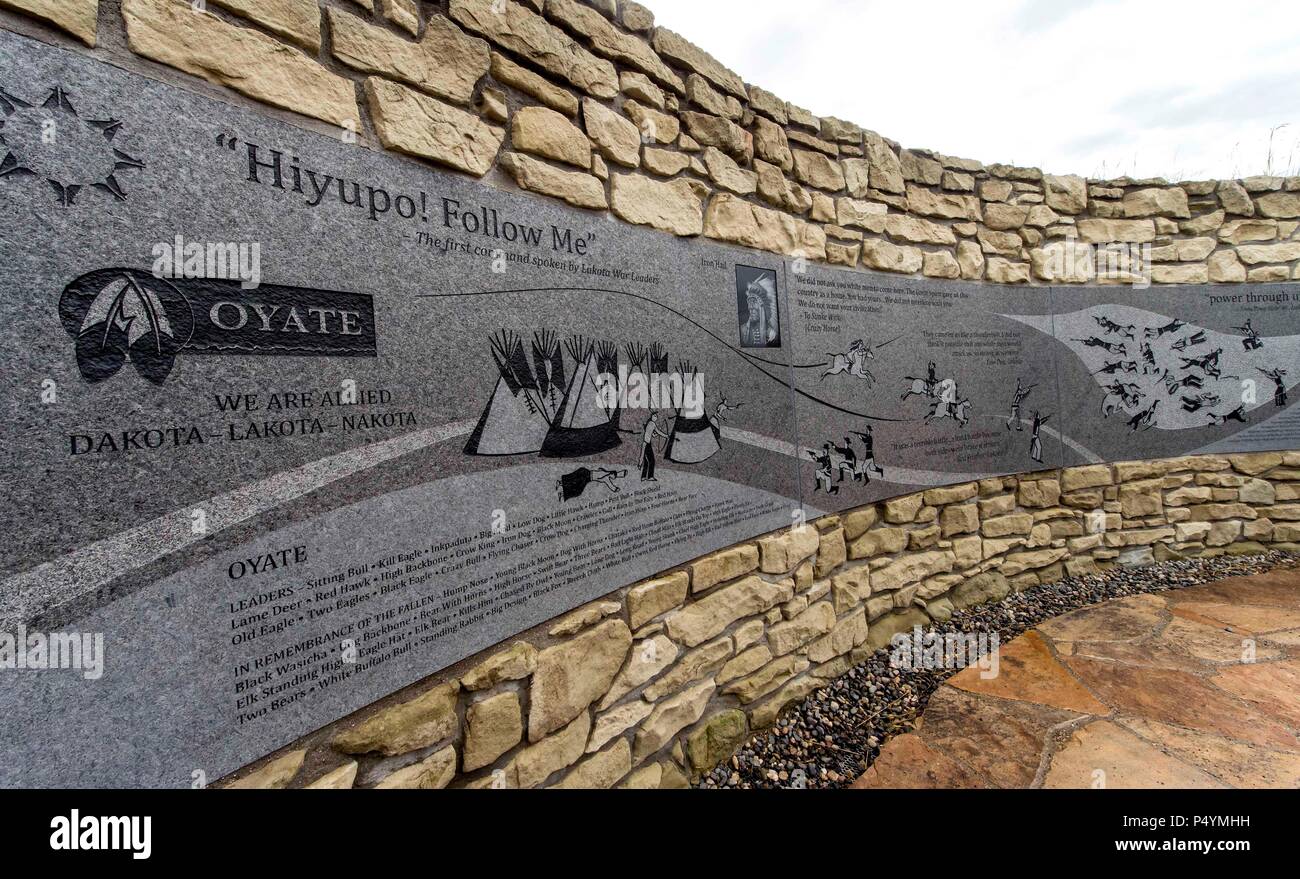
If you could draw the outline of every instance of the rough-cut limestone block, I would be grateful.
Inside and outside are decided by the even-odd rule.
[[[548,72],[562,78],[591,95],[601,98],[614,98],[618,93],[618,79],[614,66],[607,60],[598,58],[581,46],[557,27],[517,2],[499,3],[495,0],[450,0],[449,14],[457,23]]]
[[[227,789],[263,790],[285,788],[297,774],[303,763],[307,752],[303,749],[297,749],[270,761],[253,772],[237,780],[223,786]]]
[[[1043,181],[1047,206],[1064,214],[1079,214],[1084,212],[1087,206],[1087,183],[1082,177],[1072,176],[1044,175]]]
[[[1253,520],[1259,517],[1255,509],[1246,504],[1236,503],[1223,503],[1221,504],[1206,504],[1190,507],[1190,521],[1197,522],[1204,522],[1238,518],[1238,519]],[[1279,518],[1276,514],[1266,511],[1271,518]]]
[[[122,7],[129,48],[136,53],[235,90],[254,99],[356,131],[359,117],[353,82],[330,71],[300,51],[254,29],[234,26],[207,12],[196,12],[189,4],[156,0],[124,0]]]
[[[457,759],[454,746],[448,746],[423,760],[393,773],[375,786],[379,789],[415,789],[434,790],[446,788],[456,774]]]
[[[917,626],[927,626],[930,622],[928,615],[917,608],[912,607],[890,613],[872,622],[867,639],[862,649],[869,653],[888,645],[895,635],[910,631]]]
[[[620,0],[618,5],[621,11],[621,16],[624,26],[630,30],[638,32],[648,32],[654,28],[655,20],[653,12],[643,5],[632,0]]]
[[[578,171],[567,171],[520,153],[506,153],[501,157],[500,166],[510,173],[521,188],[560,199],[577,207],[599,209],[607,206],[604,186],[598,177]]]
[[[599,622],[606,617],[618,614],[622,608],[621,604],[616,601],[606,601],[588,605],[564,617],[554,626],[547,631],[550,637],[565,638],[573,635]]]
[[[702,592],[720,583],[735,579],[758,569],[759,565],[759,551],[757,545],[748,544],[719,552],[703,558],[691,564],[691,578],[694,593]]]
[[[1122,515],[1127,519],[1162,515],[1164,510],[1162,491],[1163,481],[1157,479],[1120,485],[1119,494]]]
[[[517,692],[506,691],[470,705],[466,712],[466,732],[462,758],[463,762],[462,771],[469,772],[489,765],[520,742],[523,737],[522,712]]]
[[[96,43],[98,0],[0,0],[0,6],[18,11],[55,26],[72,34],[89,46],[94,47]]]
[[[760,644],[744,651],[723,665],[715,678],[716,682],[721,685],[748,675],[770,662],[773,656],[766,644]]]
[[[962,502],[976,497],[978,493],[978,483],[966,483],[961,485],[924,491],[923,497],[925,504],[937,507]]]
[[[257,23],[276,34],[313,51],[319,50],[321,45],[321,14],[317,0],[211,0],[214,4],[236,13]],[[65,1],[59,5],[78,6],[76,2],[69,3]]]
[[[950,227],[927,220],[902,214],[890,214],[884,218],[884,230],[890,237],[911,243],[935,245],[952,245],[956,243],[956,237]]]
[[[538,786],[554,773],[571,765],[583,756],[591,728],[591,717],[585,709],[580,715],[560,731],[523,750],[510,761],[505,770],[507,780],[521,788],[532,788]]]
[[[983,218],[979,199],[973,196],[950,193],[941,193],[909,184],[906,188],[907,200],[906,206],[909,212],[925,216],[946,219],[978,221]]]
[[[688,111],[680,114],[690,136],[701,145],[717,147],[743,165],[751,165],[754,155],[754,136],[733,122],[721,117],[709,114]]]
[[[996,571],[990,571],[967,579],[955,586],[948,595],[956,610],[963,610],[978,605],[1001,600],[1010,593],[1010,586],[1005,575]]]
[[[358,771],[360,765],[354,760],[349,760],[344,764],[326,773],[310,783],[304,785],[305,789],[320,790],[344,790],[353,788]]]
[[[644,143],[674,144],[681,132],[680,120],[675,116],[642,104],[632,98],[623,103],[623,110],[637,127]]]
[[[659,704],[644,722],[636,734],[634,752],[634,766],[665,746],[682,730],[696,723],[702,716],[710,698],[716,690],[716,684],[711,680],[685,691]]]
[[[981,526],[981,533],[988,538],[1000,538],[1012,535],[1029,534],[1033,527],[1034,523],[1032,515],[1027,513],[1014,513],[1003,516],[992,517],[984,520]]]
[[[875,506],[865,508],[842,514],[842,522],[846,540],[854,540],[863,534],[879,520],[879,514]]]
[[[652,702],[657,702],[665,697],[680,692],[689,684],[701,679],[714,677],[733,653],[733,644],[728,636],[709,643],[687,654],[662,677],[644,691],[644,698]]]
[[[1000,572],[1008,578],[1015,577],[1025,572],[1046,567],[1060,561],[1068,555],[1068,550],[1064,548],[1045,549],[1009,554],[1000,567]]]
[[[791,599],[794,593],[793,582],[770,583],[758,577],[753,576],[704,596],[669,616],[667,620],[667,628],[670,636],[689,647],[697,646],[720,633],[733,623],[745,617],[757,615]]]
[[[612,787],[632,770],[631,747],[627,739],[619,739],[616,743],[604,751],[595,754],[577,765],[559,782],[550,786],[555,789],[607,789]]]
[[[844,188],[845,184],[844,174],[838,162],[821,153],[799,149],[793,150],[794,170],[795,177],[806,185],[833,192],[837,192]]]
[[[1093,465],[1067,469],[1062,472],[1061,484],[1064,491],[1069,492],[1113,484],[1113,477],[1108,465]]]
[[[683,604],[687,595],[689,584],[689,578],[686,572],[680,571],[652,580],[646,581],[631,588],[627,597],[631,628],[635,630],[656,617]]]
[[[899,157],[881,137],[868,133],[864,138],[865,156],[870,172],[870,185],[874,188],[885,192],[903,194],[907,189],[902,172],[901,161]]]
[[[863,243],[862,262],[869,267],[904,274],[911,274],[921,271],[923,264],[923,252],[918,248],[910,246],[898,246],[883,240],[868,240]]]
[[[929,551],[904,556],[872,573],[871,584],[873,593],[896,590],[934,575],[953,571],[954,557],[951,551]]]
[[[750,723],[752,728],[759,729],[771,726],[785,709],[791,704],[802,701],[814,692],[824,686],[825,682],[822,678],[810,676],[789,682],[781,688],[776,695],[750,710]]]
[[[737,75],[722,65],[710,55],[697,47],[673,31],[660,27],[655,30],[652,46],[661,57],[703,76],[727,92],[743,100],[747,99],[747,93],[743,80]]]
[[[504,681],[520,680],[532,674],[536,667],[537,649],[527,642],[517,642],[508,649],[498,652],[465,675],[461,682],[465,690],[473,692],[488,689]]]
[[[586,748],[587,753],[594,753],[604,747],[609,741],[630,729],[650,714],[654,706],[643,700],[637,700],[620,706],[598,716],[592,729],[591,736]]]
[[[1119,219],[1089,218],[1080,220],[1077,224],[1080,239],[1085,243],[1149,243],[1155,240],[1155,225],[1151,219]]]
[[[547,0],[546,15],[570,31],[585,38],[596,54],[639,70],[666,86],[680,93],[683,89],[682,81],[660,58],[643,39],[621,32],[605,17],[590,7],[571,0]]]
[[[847,612],[870,596],[870,569],[866,566],[858,566],[836,576],[831,580],[828,592],[832,595],[837,615]]]
[[[778,658],[752,675],[728,685],[723,689],[723,693],[734,695],[744,704],[748,704],[770,693],[810,667],[809,660],[795,654]]]
[[[1258,197],[1255,202],[1259,214],[1265,217],[1276,218],[1293,218],[1300,217],[1300,192],[1275,192]]]
[[[820,534],[816,561],[813,574],[816,579],[823,579],[828,576],[847,561],[847,548],[844,529],[837,528],[830,531]]]
[[[368,102],[381,142],[387,148],[437,162],[481,177],[490,169],[505,137],[505,129],[486,124],[475,115],[403,86],[372,76],[365,85]]]
[[[835,624],[829,633],[809,646],[807,653],[809,659],[816,663],[824,663],[834,658],[848,653],[867,639],[868,633],[868,622],[865,607],[860,607],[854,613]]]
[[[907,543],[908,534],[903,528],[879,528],[868,532],[853,542],[849,548],[849,556],[853,559],[869,559],[880,555],[891,554],[902,551]]]
[[[631,632],[622,620],[611,620],[568,641],[542,651],[538,656],[537,670],[533,674],[530,687],[529,738],[534,743],[571,721],[607,692],[622,666],[631,644]]]
[[[761,538],[759,544],[761,559],[761,569],[764,573],[777,574],[788,574],[803,561],[816,553],[820,542],[820,535],[816,528],[809,526],[803,526]]]
[[[372,73],[398,80],[430,94],[462,104],[469,104],[478,81],[490,70],[491,54],[488,45],[484,40],[468,36],[453,23],[438,14],[430,19],[424,37],[417,43],[401,38],[385,28],[374,26],[354,15],[332,8],[328,10],[334,56],[348,66],[366,73]]]
[[[542,106],[523,107],[514,114],[511,124],[512,145],[515,149],[563,162],[588,171],[591,166],[591,143],[585,134],[565,116],[558,112]]]
[[[792,652],[817,637],[831,631],[836,621],[834,609],[831,602],[821,602],[811,606],[807,610],[790,620],[773,626],[768,632],[768,643],[774,655],[781,656]]]
[[[683,237],[697,236],[704,231],[704,213],[700,196],[690,181],[682,179],[658,181],[639,174],[617,174],[612,176],[610,205],[615,215],[629,223],[648,226]]]
[[[974,533],[980,529],[980,519],[978,507],[974,504],[965,504],[965,505],[946,507],[940,515],[940,525],[943,537],[946,538],[962,534]]]
[[[1129,218],[1137,218],[1159,216],[1182,218],[1190,218],[1190,213],[1186,191],[1178,187],[1169,188],[1148,188],[1126,193],[1122,203],[1125,216]]]
[[[652,680],[672,665],[678,657],[679,648],[661,632],[634,645],[626,664],[598,705],[599,710],[605,710],[635,689]]]
[[[491,63],[491,72],[493,77],[502,83],[518,90],[547,106],[569,117],[575,116],[580,108],[578,99],[565,90],[555,86],[539,75],[518,65],[500,53],[493,53]]]
[[[740,195],[748,195],[756,191],[758,176],[756,172],[740,168],[734,160],[713,146],[705,148],[700,157],[710,178],[721,189]]]
[[[744,741],[748,732],[747,718],[743,710],[731,709],[714,715],[700,725],[687,739],[687,753],[695,772],[706,772],[730,756]]]
[[[453,735],[460,725],[456,710],[457,697],[460,690],[460,682],[453,681],[434,688],[413,699],[384,709],[357,725],[338,734],[332,742],[333,749],[350,754],[378,753],[387,756],[396,756],[430,746]]]
[[[587,133],[605,158],[630,168],[636,168],[640,165],[641,132],[633,122],[610,109],[598,101],[588,98],[583,100],[583,115]]]
[[[825,259],[826,234],[820,227],[798,220],[783,213],[763,208],[725,192],[714,196],[705,214],[704,233],[708,237],[772,252],[818,260]]]

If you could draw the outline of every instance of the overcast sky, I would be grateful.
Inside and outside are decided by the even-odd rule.
[[[662,26],[678,31],[750,81],[818,114],[846,119],[903,144],[987,162],[1006,162],[1095,177],[1160,176],[1175,180],[1240,177],[1267,172],[1271,128],[1284,125],[1273,134],[1273,174],[1300,174],[1300,2],[1289,0],[969,0],[644,0]]]

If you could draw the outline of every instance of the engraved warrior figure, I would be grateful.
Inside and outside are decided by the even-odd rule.
[[[653,441],[656,436],[661,438],[668,439],[668,435],[659,430],[657,423],[657,413],[652,412],[643,429],[643,446],[641,460],[641,481],[657,481],[655,474],[656,462]]]
[[[1244,350],[1248,352],[1261,349],[1265,345],[1259,334],[1253,327],[1251,318],[1242,326],[1234,327],[1231,329],[1245,333],[1246,337],[1242,340],[1243,344]]]
[[[1259,372],[1274,381],[1275,385],[1275,395],[1274,399],[1275,405],[1279,408],[1285,408],[1288,403],[1287,390],[1285,382],[1285,378],[1288,374],[1286,369],[1276,368],[1271,371],[1265,370],[1261,368],[1257,368]]]
[[[1031,458],[1038,463],[1042,463],[1043,459],[1043,453],[1040,433],[1043,425],[1050,419],[1051,415],[1042,416],[1038,410],[1034,410],[1031,430],[1030,453]]]
[[[831,446],[829,442],[824,444],[823,450],[820,454],[812,450],[808,450],[808,454],[818,465],[815,477],[817,488],[833,495],[839,493],[839,485],[832,485],[832,467]]]
[[[870,482],[869,473],[874,472],[883,478],[885,474],[882,468],[875,462],[873,430],[872,425],[866,425],[866,433],[853,432],[860,439],[864,447],[863,455],[858,467],[859,472],[866,483]]]
[[[1037,385],[1032,385],[1027,388],[1023,387],[1021,380],[1017,377],[1017,384],[1012,403],[1010,415],[1007,421],[1007,429],[1011,430],[1014,422],[1017,432],[1023,432],[1023,424],[1021,420],[1021,411],[1023,402]]]

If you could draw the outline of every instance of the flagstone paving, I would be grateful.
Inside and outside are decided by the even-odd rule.
[[[1085,608],[1044,623],[1001,647],[997,677],[975,666],[953,675],[933,694],[914,731],[890,740],[854,788],[1300,788],[1300,569],[1226,580],[1166,593],[1136,596]]]

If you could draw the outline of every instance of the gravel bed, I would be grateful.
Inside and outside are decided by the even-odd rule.
[[[887,646],[783,714],[775,726],[750,738],[735,755],[700,780],[698,789],[846,788],[869,767],[890,737],[910,731],[936,688],[959,669],[905,670],[891,668]],[[1103,574],[1074,578],[1012,594],[1002,601],[957,612],[949,623],[933,625],[928,631],[939,633],[996,633],[1004,644],[1044,621],[1080,608],[1136,594],[1162,592],[1297,565],[1300,557],[1274,551],[1264,555],[1173,561],[1140,568],[1117,569]]]

